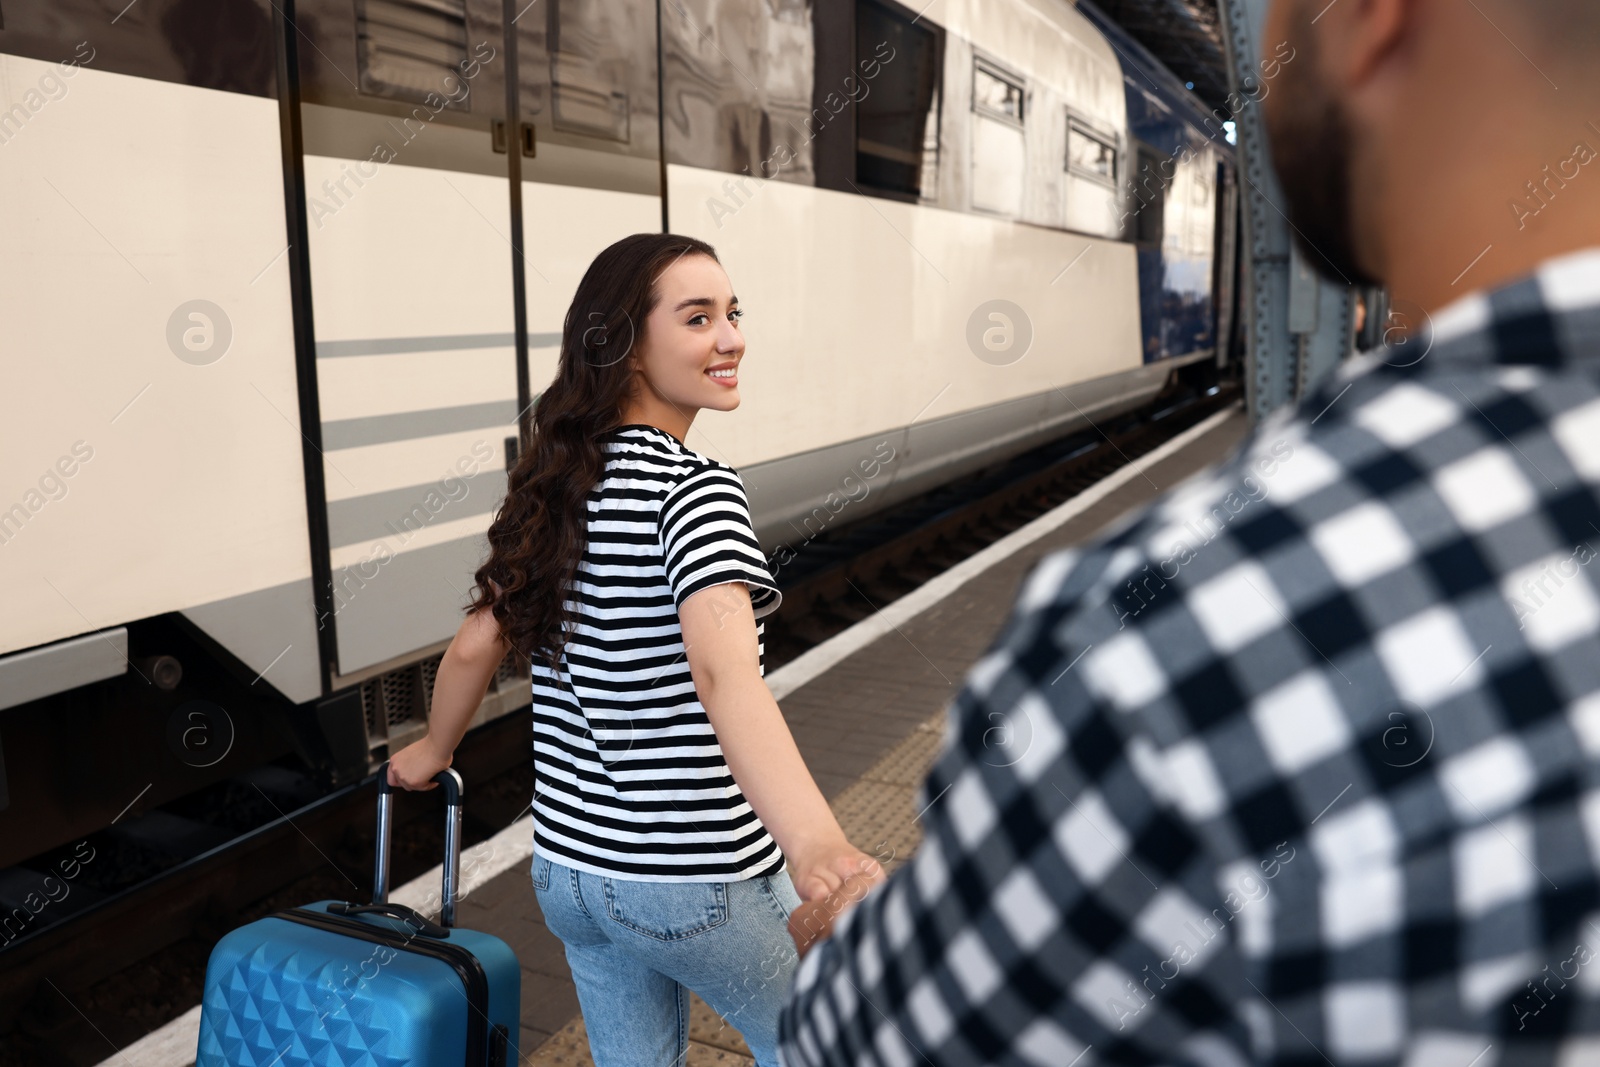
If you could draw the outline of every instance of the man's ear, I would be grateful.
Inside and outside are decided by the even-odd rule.
[[[1301,30],[1322,35],[1313,49],[1323,69],[1319,72],[1331,90],[1342,91],[1359,87],[1417,30],[1419,0],[1298,0],[1317,11]]]

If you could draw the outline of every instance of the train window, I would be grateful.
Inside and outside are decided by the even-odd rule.
[[[859,184],[879,190],[925,198],[933,195],[932,184],[937,172],[937,128],[941,55],[939,34],[926,26],[916,25],[911,17],[872,0],[862,0],[856,7],[856,66],[852,81],[860,86],[856,119],[856,177]]]
[[[974,109],[999,118],[1008,119],[1020,125],[1024,120],[1024,90],[1021,80],[1003,73],[997,68],[981,59],[976,59],[974,63],[973,104]]]
[[[458,72],[467,59],[465,0],[357,0],[357,44],[359,87],[365,93],[427,103],[430,96],[443,100],[446,107],[469,108],[466,93],[453,96],[443,91],[460,80]]]
[[[548,46],[551,66],[552,120],[555,128],[625,143],[629,142],[628,58],[625,50],[628,37],[625,26],[613,24],[621,15],[606,5],[576,0],[548,0]]]
[[[971,206],[977,210],[1012,217],[1021,216],[1028,177],[1026,141],[1023,128],[1025,92],[1023,76],[1006,72],[996,61],[975,55],[973,65],[970,165]]]
[[[1067,167],[1071,172],[1114,184],[1116,179],[1116,149],[1109,139],[1090,130],[1077,120],[1068,118]]]

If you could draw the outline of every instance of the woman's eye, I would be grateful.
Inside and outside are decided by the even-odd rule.
[[[708,317],[703,313],[698,313],[690,319],[688,325],[698,325],[700,322]]]
[[[736,321],[742,318],[744,314],[743,309],[734,309],[729,313],[732,320]]]

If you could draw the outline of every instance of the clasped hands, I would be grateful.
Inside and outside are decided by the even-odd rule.
[[[820,863],[800,866],[795,880],[797,890],[804,900],[791,913],[788,920],[788,931],[801,958],[817,942],[831,935],[836,921],[851,907],[865,897],[872,888],[885,880],[885,872],[877,860],[853,848],[849,848]]]

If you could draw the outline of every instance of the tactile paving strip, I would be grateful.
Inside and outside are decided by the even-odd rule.
[[[876,857],[890,872],[909,859],[922,838],[915,803],[917,789],[942,748],[945,715],[944,711],[925,721],[853,784],[837,796],[831,804],[848,838],[864,851]]]
[[[697,1043],[731,1054],[733,1059],[717,1062],[752,1062],[749,1049],[738,1030],[726,1021],[697,995],[691,994],[690,1011],[690,1044]]]
[[[890,872],[908,860],[921,840],[921,830],[914,805],[917,788],[941,750],[947,713],[942,712],[925,721],[830,803],[848,838],[860,849],[877,857]],[[738,1031],[696,996],[691,999],[689,1047],[684,1067],[754,1067],[754,1061]],[[522,1060],[527,1067],[593,1067],[581,1014]]]
[[[691,1005],[691,1037],[683,1067],[754,1067],[755,1061],[749,1056],[742,1040],[731,1027],[716,1031],[722,1020],[696,997]],[[593,1067],[583,1021],[581,1015],[571,1021],[524,1060],[522,1064],[543,1067]],[[704,1033],[710,1033],[721,1045],[736,1043],[742,1052],[718,1046],[702,1039]],[[729,1041],[726,1035],[732,1035],[733,1041]]]

